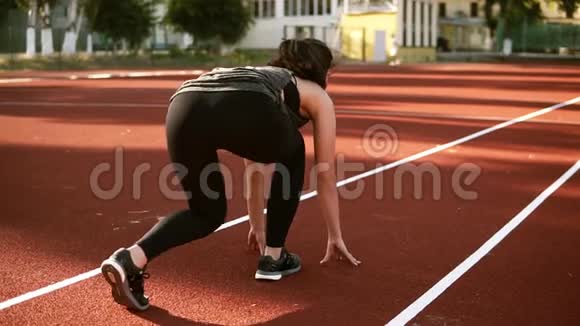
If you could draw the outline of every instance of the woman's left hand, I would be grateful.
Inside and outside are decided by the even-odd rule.
[[[248,236],[248,246],[250,250],[256,251],[263,255],[265,250],[266,241],[265,230],[259,230],[252,228],[251,227]]]

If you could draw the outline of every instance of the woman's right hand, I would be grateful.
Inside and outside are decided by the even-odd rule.
[[[326,253],[320,264],[325,264],[332,260],[333,258],[337,260],[342,260],[346,259],[354,266],[358,266],[362,263],[352,255],[348,250],[342,238],[338,238],[336,239],[329,239],[327,245]]]

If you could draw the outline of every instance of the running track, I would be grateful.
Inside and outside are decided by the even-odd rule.
[[[364,262],[358,269],[339,263],[326,267],[317,266],[325,247],[324,231],[315,199],[303,200],[289,239],[289,247],[303,256],[304,271],[275,284],[252,281],[257,257],[245,249],[246,224],[230,226],[204,240],[171,251],[149,266],[152,277],[146,285],[154,306],[146,313],[133,314],[112,303],[106,283],[96,276],[27,300],[19,296],[93,270],[111,251],[136,239],[160,217],[183,206],[183,202],[165,199],[158,187],[159,173],[166,164],[163,123],[167,99],[185,76],[99,79],[67,79],[65,74],[0,74],[0,176],[3,182],[0,227],[0,324],[120,324],[209,325],[293,324],[395,325],[408,321],[413,325],[579,325],[580,258],[576,248],[580,247],[580,172],[576,172],[580,158],[580,73],[577,66],[524,64],[436,65],[401,67],[351,66],[340,68],[331,79],[330,91],[337,107],[338,149],[348,163],[358,163],[360,170],[347,172],[343,178],[355,177],[380,165],[391,164],[389,168],[341,188],[352,192],[365,181],[362,195],[341,201],[343,229],[351,251]],[[123,190],[113,200],[101,200],[92,194],[88,175],[101,162],[113,163],[114,147],[124,147]],[[433,199],[433,180],[424,177],[422,199],[413,198],[413,179],[408,175],[402,178],[402,198],[396,199],[397,173],[410,156],[414,164],[431,163],[441,176],[441,199]],[[397,132],[397,150],[379,158],[370,156],[362,144],[366,129],[384,123]],[[234,181],[228,215],[230,220],[246,215],[241,193],[242,162],[226,152],[220,154]],[[477,200],[460,199],[452,187],[453,174],[465,162],[480,167],[481,174],[467,189],[477,192]],[[135,199],[131,175],[142,162],[152,167],[143,176],[140,199]],[[522,218],[513,231],[485,251],[478,251],[485,242],[504,231],[512,219]],[[311,127],[305,129],[308,165],[312,165]],[[456,278],[434,297],[429,296],[450,274]],[[114,185],[113,173],[105,173],[100,180],[103,189]],[[475,264],[462,273],[455,268],[466,262]],[[524,121],[513,119],[538,112]],[[481,260],[470,255],[482,252]]]

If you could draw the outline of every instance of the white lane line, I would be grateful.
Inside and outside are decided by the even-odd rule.
[[[124,78],[135,78],[152,77],[156,77],[169,76],[167,77],[175,76],[196,75],[200,75],[206,71],[202,70],[190,70],[188,71],[184,70],[179,71],[137,71],[133,72],[111,73],[106,73],[88,74],[86,78],[91,79],[101,79]],[[75,77],[78,79],[79,75]]]
[[[0,79],[0,84],[17,83],[21,83],[30,82],[38,79],[34,78],[8,78],[6,79]]]
[[[124,74],[119,74],[119,77],[127,77],[132,78],[149,77],[175,76],[194,75],[200,75],[206,71],[202,70],[193,70],[187,71],[183,70],[181,71],[162,71],[140,72],[131,72]]]
[[[102,79],[125,78],[161,77],[166,77],[190,76],[200,75],[207,71],[203,70],[187,70],[173,71],[158,71],[142,72],[138,71],[134,72],[110,73],[90,73],[85,75],[81,74],[74,74],[66,76],[49,76],[29,78],[6,78],[0,79],[0,84],[7,83],[21,83],[44,79],[44,80],[55,79],[60,79],[64,78],[70,80],[90,79],[97,80]]]
[[[155,73],[155,72],[130,72],[125,75],[128,77],[144,77],[157,76],[161,75],[160,72]],[[124,76],[122,73],[121,76]]]
[[[415,301],[385,325],[390,326],[402,326],[409,322],[438,297],[448,288],[486,255],[517,227],[539,206],[552,194],[580,169],[580,161],[577,161],[574,165],[561,176],[505,225],[478,249]]]
[[[578,97],[546,108],[499,124],[451,142],[447,143],[413,155],[406,158],[366,172],[343,180],[337,183],[337,188],[369,176],[391,169],[401,165],[447,149],[453,146],[458,145],[500,129],[547,113],[562,107],[576,103],[580,101],[580,97]],[[51,285],[19,296],[0,303],[0,311],[14,305],[30,300],[37,297],[60,289],[99,274],[99,269],[95,269],[81,275],[92,275],[81,279],[77,279],[80,275]],[[246,215],[224,223],[220,228],[215,231],[223,230],[248,221],[250,216]],[[312,191],[301,196],[300,200],[302,201],[316,196],[318,192]]]
[[[364,110],[352,109],[338,109],[334,111],[338,114],[360,116],[372,116],[413,118],[428,119],[447,119],[454,120],[479,121],[501,122],[505,121],[507,117],[493,116],[476,116],[452,114],[440,113],[434,113],[410,111],[395,111],[391,110],[385,111]],[[556,124],[569,125],[578,125],[580,122],[570,121],[544,120],[536,119],[534,123]]]
[[[113,75],[112,74],[104,73],[100,73],[96,74],[91,74],[87,75],[87,78],[90,79],[108,79],[113,77]]]
[[[15,305],[32,299],[52,292],[57,290],[74,284],[93,277],[100,273],[100,269],[98,268],[92,270],[50,285],[34,291],[29,292],[19,296],[0,303],[0,311]]]
[[[166,108],[170,105],[168,100],[166,104],[136,103],[123,103],[105,102],[101,103],[91,102],[81,102],[77,103],[73,102],[46,102],[24,101],[0,101],[0,105],[11,106],[39,107],[104,107],[127,108]]]

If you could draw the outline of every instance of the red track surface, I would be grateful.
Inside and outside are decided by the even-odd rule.
[[[152,277],[147,284],[154,306],[147,313],[133,314],[112,303],[107,283],[96,277],[0,311],[0,324],[261,324],[312,324],[379,325],[389,321],[475,250],[580,158],[580,105],[570,105],[524,123],[517,124],[425,158],[414,163],[432,162],[442,175],[441,200],[432,199],[432,182],[425,178],[423,199],[414,200],[412,178],[403,178],[403,199],[394,198],[395,170],[364,179],[366,189],[358,199],[341,201],[343,228],[351,251],[364,262],[358,269],[342,264],[319,267],[326,239],[315,198],[302,202],[287,245],[303,257],[304,271],[275,285],[252,281],[257,257],[245,249],[246,225],[236,226],[165,254],[149,266]],[[87,80],[68,81],[52,74],[37,81],[0,85],[0,177],[2,181],[2,217],[0,221],[0,302],[96,268],[102,259],[119,246],[131,244],[160,217],[184,206],[183,202],[165,199],[159,190],[157,177],[167,162],[163,124],[167,100],[183,78]],[[462,64],[397,67],[343,67],[332,77],[330,89],[338,109],[338,149],[349,162],[362,163],[365,171],[464,136],[506,120],[580,96],[580,70],[572,66]],[[530,324],[579,325],[580,258],[577,249],[580,245],[580,176],[575,175],[493,251],[412,321],[421,325],[499,325]],[[89,174],[101,162],[113,163],[113,149],[124,147],[124,191],[109,202],[95,197],[90,190]],[[398,152],[378,160],[368,155],[361,146],[365,130],[378,123],[389,124],[398,134]],[[451,184],[453,172],[462,163],[478,164],[483,173],[469,189],[477,191],[478,200],[462,200],[454,194]],[[229,203],[229,218],[246,215],[241,193],[242,161],[222,152],[222,160],[234,173],[233,199]],[[143,176],[141,199],[134,200],[131,173],[145,161],[153,168]],[[308,163],[312,164],[311,128],[306,129]],[[100,181],[103,189],[113,185],[113,174],[108,172]],[[383,198],[376,199],[376,188],[384,190]]]

